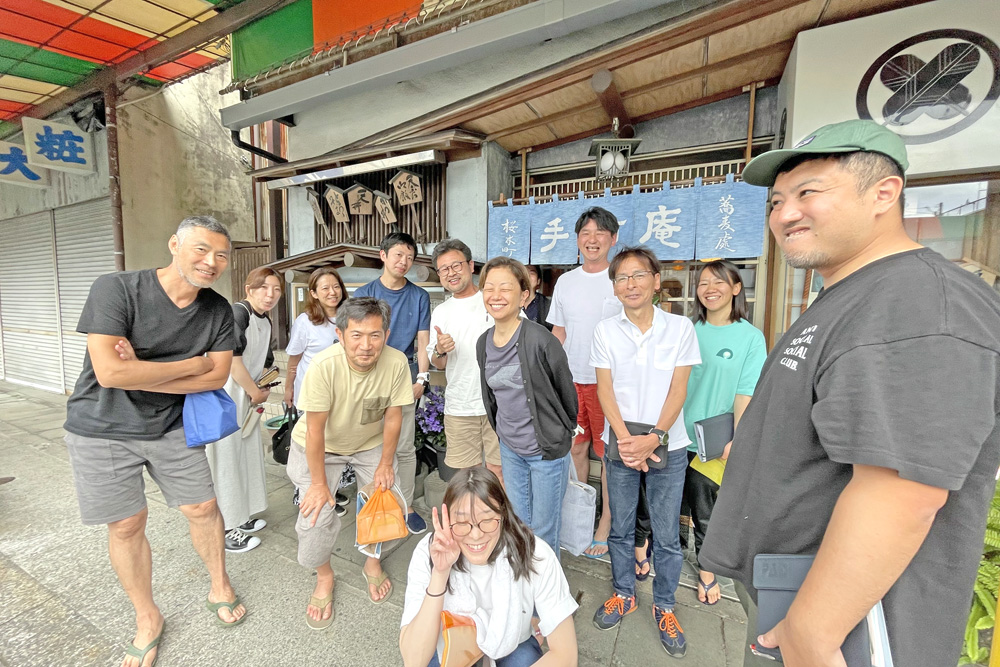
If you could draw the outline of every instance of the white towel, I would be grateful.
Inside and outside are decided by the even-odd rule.
[[[490,580],[492,599],[492,612],[488,612],[478,606],[472,590],[471,575],[454,569],[449,576],[453,591],[448,609],[453,613],[474,618],[477,630],[477,644],[486,656],[494,659],[510,655],[519,644],[522,619],[520,583],[516,582],[505,549],[494,562],[492,576]]]

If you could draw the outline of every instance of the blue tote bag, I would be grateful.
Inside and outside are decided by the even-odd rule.
[[[188,447],[198,447],[217,441],[237,431],[240,427],[235,403],[223,389],[189,394],[185,398],[183,410],[183,426]]]

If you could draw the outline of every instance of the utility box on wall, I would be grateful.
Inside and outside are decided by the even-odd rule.
[[[886,126],[905,139],[910,163],[909,177],[995,170],[1000,164],[1000,65],[1000,3],[995,0],[941,0],[799,33],[779,86],[778,128],[774,146],[788,148],[808,138],[808,133],[826,124],[866,117]]]

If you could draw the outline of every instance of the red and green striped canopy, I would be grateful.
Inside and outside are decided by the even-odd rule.
[[[214,16],[217,2],[205,0],[1,0],[0,5],[0,137],[9,125],[31,109],[103,67],[121,62],[160,42]],[[205,46],[147,71],[141,78],[147,83],[159,85],[177,80],[211,65],[222,58],[228,58],[228,45],[223,43]]]

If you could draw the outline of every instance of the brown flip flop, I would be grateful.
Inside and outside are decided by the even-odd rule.
[[[331,606],[330,618],[315,620],[309,616],[307,611],[306,620],[308,627],[314,630],[322,630],[327,628],[333,623],[335,616],[335,609],[332,604],[333,598],[333,590],[328,595],[321,599],[311,595],[308,604],[316,607],[321,610],[321,617],[327,605]]]
[[[370,575],[362,569],[362,572],[369,586],[374,586],[377,592],[381,588],[382,584],[388,579],[388,576],[383,569],[379,576]],[[391,585],[389,591],[380,599],[374,599],[369,588],[369,599],[374,604],[380,604],[386,601],[391,595],[395,587]]]

